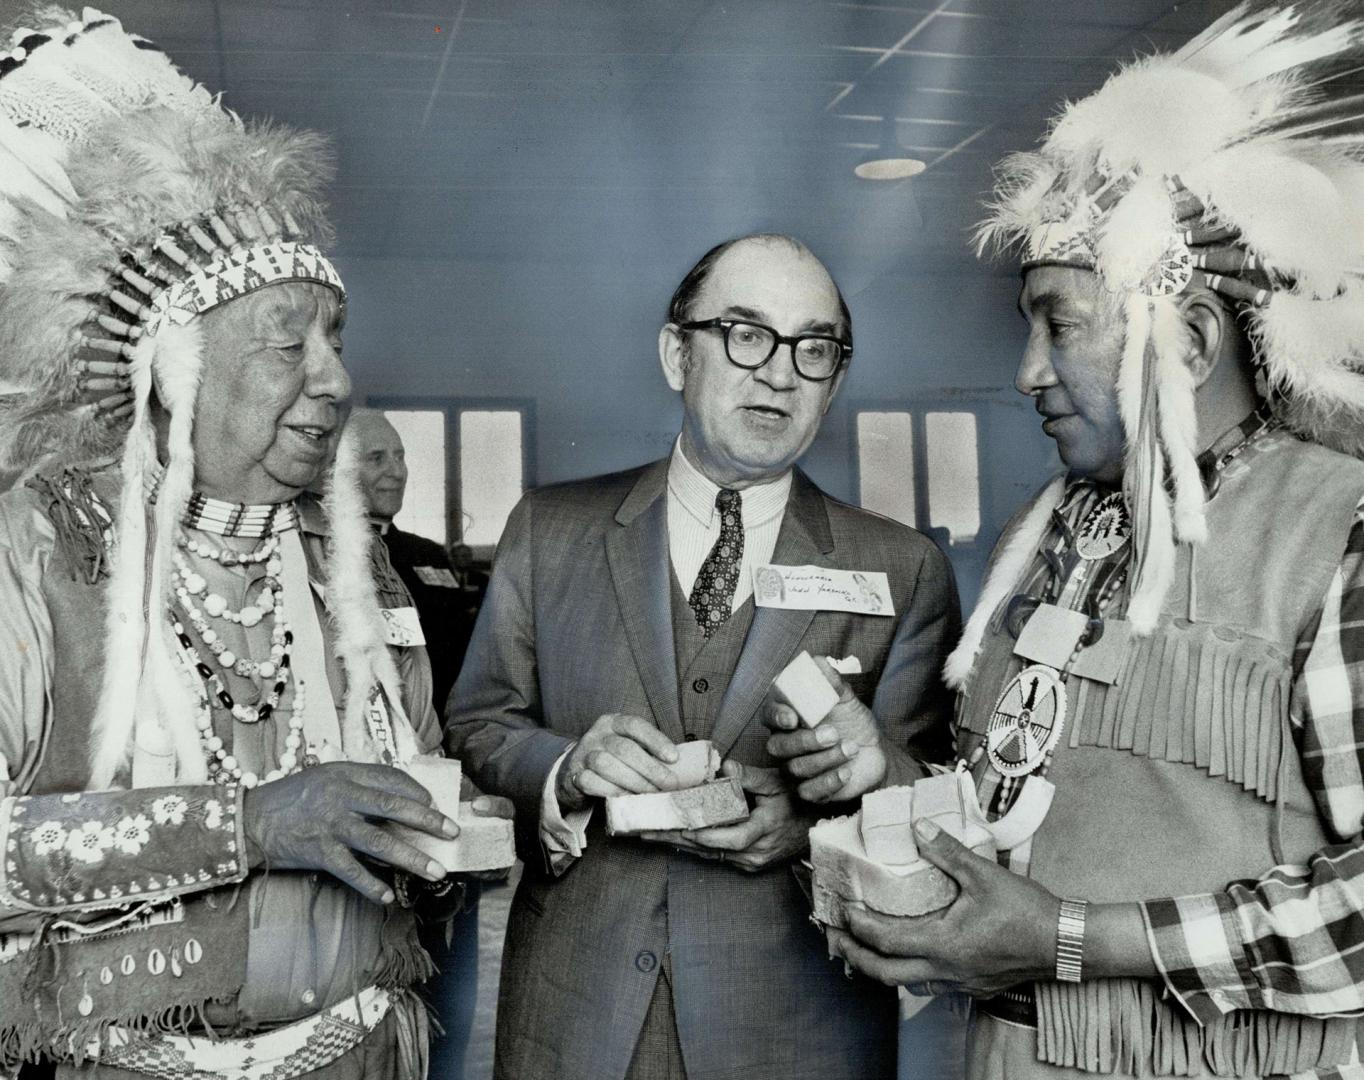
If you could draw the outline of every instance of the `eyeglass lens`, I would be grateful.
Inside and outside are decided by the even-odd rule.
[[[728,329],[725,340],[729,357],[735,363],[743,366],[756,367],[766,362],[775,351],[777,343],[775,332],[764,326],[736,321]],[[809,377],[824,378],[833,373],[841,357],[842,346],[833,338],[818,336],[804,336],[796,339],[792,349],[797,369]]]

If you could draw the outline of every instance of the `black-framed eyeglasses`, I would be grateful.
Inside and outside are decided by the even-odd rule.
[[[676,324],[680,330],[689,331],[720,329],[723,333],[726,355],[733,365],[750,370],[760,368],[770,360],[780,345],[791,346],[794,367],[798,375],[810,381],[825,381],[833,377],[852,353],[852,346],[832,336],[815,334],[784,336],[765,324],[722,318]]]

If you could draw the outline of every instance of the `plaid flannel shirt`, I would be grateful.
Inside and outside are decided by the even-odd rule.
[[[1168,987],[1194,1017],[1203,1022],[1234,1009],[1262,1009],[1319,1016],[1364,1014],[1364,719],[1364,505],[1360,505],[1338,569],[1323,600],[1319,618],[1297,646],[1289,711],[1304,774],[1333,843],[1310,856],[1307,865],[1275,866],[1257,880],[1234,882],[1221,891],[1142,903],[1150,948]],[[1321,1075],[1357,1075],[1348,1071]]]

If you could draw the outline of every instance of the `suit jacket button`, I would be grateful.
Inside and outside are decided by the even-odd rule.
[[[639,952],[635,958],[635,965],[637,969],[644,973],[652,972],[657,967],[657,958],[653,952],[645,950]]]
[[[699,694],[703,694],[707,692],[709,688],[708,680],[704,678],[696,678],[692,685],[692,689]]]

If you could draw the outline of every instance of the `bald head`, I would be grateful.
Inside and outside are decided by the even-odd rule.
[[[359,466],[359,480],[370,517],[390,522],[402,507],[407,477],[403,445],[396,430],[382,412],[376,409],[362,408],[353,411],[347,424],[344,438],[355,443]]]

